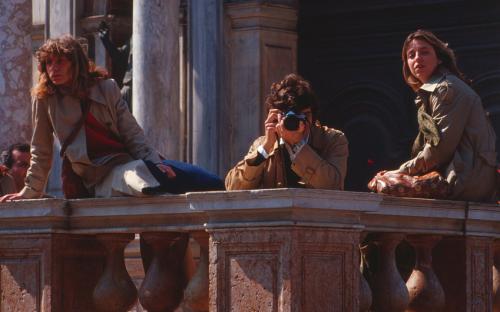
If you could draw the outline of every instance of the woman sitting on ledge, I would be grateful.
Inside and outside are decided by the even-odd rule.
[[[419,134],[413,146],[413,158],[402,164],[398,170],[379,174],[385,175],[389,174],[398,175],[421,176],[436,170],[449,186],[446,198],[473,201],[488,201],[494,199],[496,179],[496,158],[495,145],[496,137],[484,110],[480,98],[469,86],[457,66],[454,52],[431,32],[418,30],[406,38],[402,51],[404,80],[418,94],[415,101],[418,110]]]
[[[223,189],[223,183],[219,178],[196,167],[183,163],[171,161],[162,161],[158,152],[147,144],[143,131],[129,111],[127,105],[121,98],[120,90],[114,81],[106,78],[106,73],[103,69],[97,68],[88,58],[79,42],[73,37],[67,35],[54,39],[50,39],[35,53],[38,61],[39,80],[33,91],[34,98],[32,111],[33,131],[31,146],[32,156],[24,187],[19,193],[9,194],[0,198],[0,202],[29,198],[39,198],[43,193],[52,161],[53,136],[56,136],[61,144],[63,190],[66,198],[107,197],[119,195],[142,196],[167,192],[176,193],[199,190]]]

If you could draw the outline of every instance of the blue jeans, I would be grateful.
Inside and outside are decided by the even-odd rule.
[[[200,167],[190,164],[173,160],[163,160],[162,163],[171,167],[176,174],[176,178],[170,179],[152,163],[148,161],[144,161],[153,175],[159,182],[161,191],[175,194],[179,194],[188,192],[197,191],[226,190],[224,184],[221,178],[214,174]]]

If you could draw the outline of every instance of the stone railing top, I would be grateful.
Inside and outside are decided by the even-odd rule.
[[[275,189],[225,192],[203,192],[140,198],[83,199],[75,200],[51,199],[29,200],[0,204],[0,233],[41,233],[67,232],[84,233],[163,231],[201,231],[205,229],[262,226],[305,226],[346,228],[370,231],[383,231],[413,233],[460,234],[500,237],[500,209],[497,205],[454,201],[404,198],[399,198],[370,193],[303,189]]]

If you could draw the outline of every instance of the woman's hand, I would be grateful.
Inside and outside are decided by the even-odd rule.
[[[156,165],[160,171],[161,171],[166,174],[169,179],[172,179],[176,177],[176,175],[174,171],[171,167],[160,163]]]
[[[24,199],[20,193],[11,193],[13,194],[8,194],[1,197],[0,198],[0,203],[2,203],[10,201],[19,200]]]

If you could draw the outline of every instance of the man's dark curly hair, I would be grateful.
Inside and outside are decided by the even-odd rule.
[[[9,146],[7,151],[2,152],[1,156],[3,165],[10,169],[13,165],[13,159],[12,155],[14,150],[25,153],[29,153],[30,151],[30,145],[25,143],[16,143]]]
[[[285,112],[291,110],[297,113],[307,108],[311,108],[313,120],[314,122],[317,116],[318,108],[316,97],[310,85],[310,83],[297,74],[291,74],[285,75],[284,79],[279,82],[271,84],[271,92],[266,98],[265,102],[268,109],[278,109]]]

